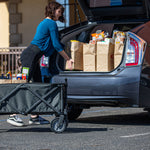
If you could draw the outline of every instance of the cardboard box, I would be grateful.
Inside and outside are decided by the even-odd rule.
[[[89,72],[97,71],[96,70],[96,44],[84,44],[83,47],[83,70]]]
[[[67,49],[67,53],[74,61],[73,66],[73,70],[80,70],[78,71],[82,70],[81,71],[83,70],[83,43],[78,41],[71,41],[70,46],[69,45]],[[69,69],[66,63],[66,70],[68,70]]]
[[[27,83],[27,81],[25,80],[18,80],[4,79],[0,79],[0,84],[7,84],[11,83],[9,84],[16,83]]]
[[[114,68],[116,68],[120,63],[122,59],[123,52],[124,48],[124,43],[120,42],[116,40],[115,43],[114,57]]]
[[[101,7],[114,6],[118,6],[122,5],[122,0],[90,0],[90,7]]]
[[[101,42],[97,42],[97,71],[100,72],[106,72],[110,71],[114,69],[114,56],[113,58],[114,54],[114,39],[110,38],[105,39],[107,40]]]
[[[110,0],[90,0],[90,7],[101,7],[110,6],[111,3]]]

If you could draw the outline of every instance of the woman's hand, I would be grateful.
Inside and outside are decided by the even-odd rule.
[[[73,70],[73,63],[74,63],[73,59],[70,59],[66,61],[66,65],[68,70]]]
[[[73,63],[74,63],[73,59],[69,58],[69,57],[64,50],[60,51],[59,53],[66,61],[66,69],[69,70],[73,70]]]

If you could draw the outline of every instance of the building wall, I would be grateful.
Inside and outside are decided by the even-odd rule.
[[[14,46],[18,46],[19,44],[20,42],[21,44],[21,36],[22,36],[18,31],[18,26],[22,21],[22,14],[18,12],[18,6],[20,2],[21,4],[22,0],[9,0],[9,46],[13,47]]]
[[[17,46],[28,46],[32,40],[36,31],[36,28],[39,23],[44,19],[45,6],[47,5],[48,1],[49,0],[22,0],[22,1],[18,6],[18,12],[22,14],[22,23],[18,25],[18,31],[22,36],[22,42]]]
[[[9,47],[9,15],[8,6],[8,2],[0,2],[0,47]]]

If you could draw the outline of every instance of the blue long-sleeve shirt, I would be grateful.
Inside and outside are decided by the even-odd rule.
[[[59,40],[59,36],[58,29],[57,25],[55,21],[50,19],[44,19],[38,26],[36,32],[36,33],[31,43],[31,44],[36,45],[40,48],[41,51],[43,51],[45,56],[51,56],[55,49],[56,50],[59,52],[63,50],[63,47]]]

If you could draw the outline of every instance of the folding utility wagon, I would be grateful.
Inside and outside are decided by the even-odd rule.
[[[37,83],[25,83],[21,84],[0,84],[0,114],[13,114],[13,113],[17,114],[21,114],[25,115],[30,114],[55,114],[55,118],[51,123],[51,130],[58,133],[63,132],[66,128],[68,123],[67,118],[67,112],[66,91],[66,83],[64,84],[57,84]]]

